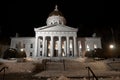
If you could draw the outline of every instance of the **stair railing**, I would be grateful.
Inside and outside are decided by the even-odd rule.
[[[93,77],[93,80],[96,79],[94,80],[98,80],[98,79],[90,67],[89,66],[85,68],[89,69],[88,70],[88,79],[90,80],[91,77],[90,74],[91,73]]]
[[[5,72],[7,68],[8,70],[8,67],[4,67],[0,69],[0,72],[4,71],[3,76],[3,80],[5,79]]]

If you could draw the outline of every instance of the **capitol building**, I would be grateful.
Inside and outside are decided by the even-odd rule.
[[[58,11],[57,5],[54,10],[50,13],[46,21],[46,25],[41,27],[35,28],[34,29],[35,33],[35,37],[12,37],[11,40],[10,48],[14,48],[21,51],[25,51],[27,58],[31,58],[35,59],[39,58],[43,59],[60,58],[71,58],[84,57],[86,51],[94,50],[96,48],[101,48],[101,38],[97,37],[77,37],[77,33],[78,29],[76,28],[70,27],[66,25],[66,20],[62,14],[59,10]]]

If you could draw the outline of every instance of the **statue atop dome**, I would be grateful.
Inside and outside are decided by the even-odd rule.
[[[56,4],[55,9],[55,11],[58,11],[58,6]]]
[[[60,11],[58,10],[58,6],[56,4],[54,11],[51,12],[48,17],[46,22],[48,26],[49,25],[58,24],[65,25],[66,23],[66,21],[64,17]]]

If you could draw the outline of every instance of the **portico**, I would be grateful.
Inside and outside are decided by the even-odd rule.
[[[76,38],[77,38],[76,34],[75,30],[76,31],[76,29],[74,30],[68,29],[68,31],[64,32],[65,28],[64,30],[58,29],[62,27],[61,26],[59,26],[56,28],[60,31],[59,32],[57,31],[53,31],[55,32],[48,30],[50,31],[47,31],[48,27],[45,31],[45,29],[42,29],[38,28],[40,29],[35,29],[36,31],[36,38],[35,42],[36,40],[35,51],[36,54],[33,56],[38,57],[76,57],[77,55],[77,50],[76,41],[77,43]]]

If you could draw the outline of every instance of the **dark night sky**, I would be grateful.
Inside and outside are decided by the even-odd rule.
[[[74,27],[79,29],[78,34],[78,36],[84,37],[85,36],[91,36],[95,31],[99,37],[106,37],[111,36],[111,26],[115,32],[115,35],[120,36],[120,28],[119,21],[120,23],[119,16],[119,7],[117,3],[118,2],[105,2],[101,0],[94,1],[88,0],[89,1],[80,0],[82,1],[76,0],[36,0],[17,0],[11,1],[11,0],[9,1],[1,1],[0,4],[0,35],[3,36],[15,36],[16,31],[21,36],[34,36],[34,28],[36,27],[40,27],[46,25],[46,20],[49,14],[49,13],[53,11],[56,4],[58,5],[58,9],[62,12],[67,21],[67,26]]]

